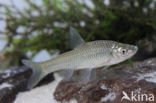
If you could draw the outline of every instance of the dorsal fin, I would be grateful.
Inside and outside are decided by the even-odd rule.
[[[70,27],[69,36],[69,41],[71,50],[72,49],[74,49],[81,45],[85,43],[85,42],[82,37],[81,37],[77,31],[77,30],[72,27]]]

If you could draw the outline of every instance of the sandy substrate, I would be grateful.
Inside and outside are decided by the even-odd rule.
[[[59,103],[61,102],[57,102],[54,98],[53,94],[58,84],[62,79],[61,77],[55,74],[55,79],[56,77],[55,81],[52,82],[47,85],[42,86],[38,87],[35,88],[29,91],[19,93],[16,97],[15,101],[13,102],[16,103]],[[69,103],[77,103],[75,102],[77,101],[73,100]]]

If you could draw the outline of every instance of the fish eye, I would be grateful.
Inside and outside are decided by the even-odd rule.
[[[123,49],[122,52],[122,54],[125,54],[126,52],[127,51]]]

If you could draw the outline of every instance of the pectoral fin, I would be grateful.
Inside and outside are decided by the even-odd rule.
[[[104,68],[103,66],[103,70],[107,70],[110,66],[105,66]]]
[[[85,43],[85,41],[83,39],[76,30],[77,29],[75,29],[72,27],[70,27],[69,36],[69,44],[71,49],[74,49],[81,45]]]

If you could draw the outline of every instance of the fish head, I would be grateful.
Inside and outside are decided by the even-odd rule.
[[[115,43],[112,47],[112,52],[111,53],[113,57],[111,61],[112,61],[112,64],[116,64],[126,60],[130,58],[134,55],[135,55],[138,50],[138,47],[134,45],[132,45],[121,43]]]

